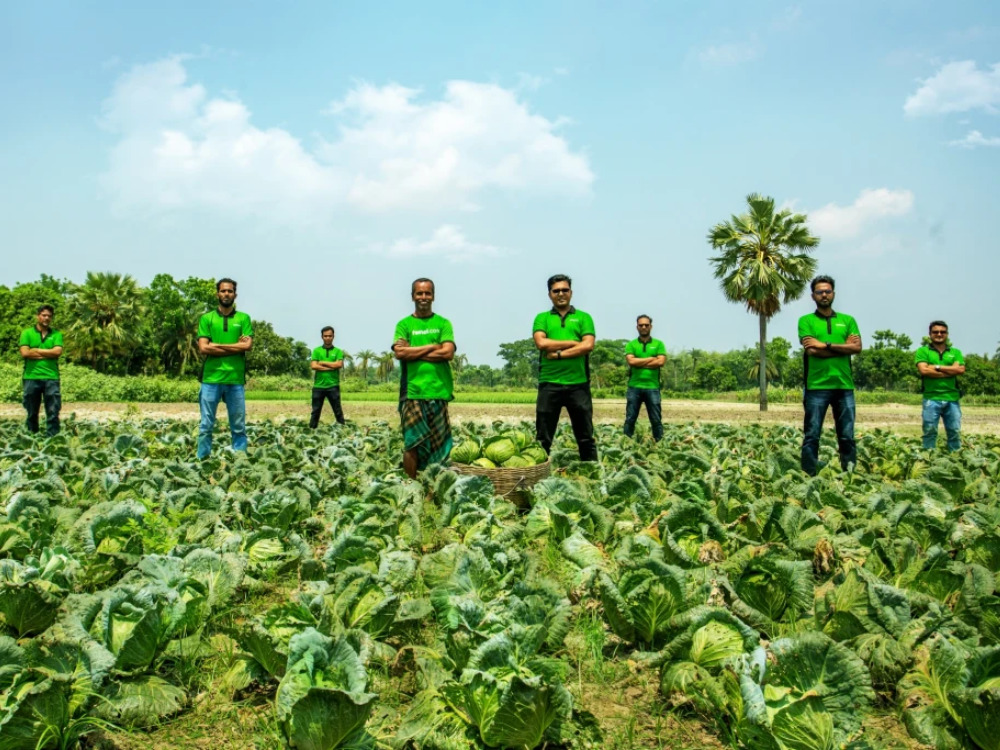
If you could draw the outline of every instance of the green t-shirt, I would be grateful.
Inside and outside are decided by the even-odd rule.
[[[34,360],[24,359],[23,380],[59,380],[58,359],[50,359]],[[18,347],[25,346],[35,349],[50,349],[63,346],[63,337],[61,332],[52,330],[43,338],[41,333],[33,327],[23,331],[20,336]]]
[[[584,335],[596,336],[593,320],[588,314],[571,306],[564,319],[553,308],[538,314],[534,321],[532,332],[542,331],[548,339],[563,341],[582,341]],[[539,351],[539,382],[567,385],[589,383],[589,356],[577,357],[565,359],[549,359]]]
[[[628,387],[646,389],[660,389],[660,368],[647,368],[631,367]],[[647,358],[666,354],[665,346],[662,341],[654,338],[644,343],[637,338],[627,343],[625,351],[626,355],[630,354],[638,358]]]
[[[236,344],[243,335],[253,337],[253,329],[250,317],[245,313],[235,310],[229,316],[224,316],[215,309],[201,316],[198,328],[198,339],[204,338],[215,344]],[[207,356],[203,364],[201,382],[208,384],[227,384],[244,385],[246,380],[246,361],[245,352],[221,356]]]
[[[958,387],[957,376],[943,378],[922,378],[923,396],[926,399],[942,401],[959,401],[961,395]],[[943,365],[965,364],[961,351],[949,346],[942,354],[930,346],[921,346],[914,354],[915,363],[924,362],[932,366]]]
[[[341,370],[320,370],[314,371],[315,376],[314,381],[314,388],[327,388],[339,386]],[[315,348],[312,353],[311,359],[315,361],[328,362],[343,361],[343,351],[336,347],[326,348],[321,346]]]
[[[803,352],[806,389],[854,389],[854,384],[850,355],[846,355],[824,358],[808,356]],[[800,318],[798,324],[798,333],[800,341],[806,337],[812,337],[824,343],[845,344],[850,335],[860,335],[860,331],[854,318],[846,314],[834,312],[830,318],[825,318],[813,312]]]
[[[453,380],[450,362],[430,362],[418,360],[403,362],[400,397],[412,400],[451,400],[453,396]],[[399,321],[395,328],[394,341],[404,338],[411,347],[417,347],[448,342],[454,343],[454,336],[451,322],[436,313],[427,318],[417,318],[413,314]]]

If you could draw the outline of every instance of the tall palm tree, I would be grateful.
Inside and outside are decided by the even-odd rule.
[[[465,354],[455,354],[451,361],[451,367],[456,378],[460,375],[462,371],[469,363],[468,356]]]
[[[185,375],[188,366],[199,359],[200,355],[198,344],[198,324],[203,311],[203,306],[193,301],[186,306],[176,309],[164,320],[159,321],[159,336],[161,343],[161,353],[168,370],[178,372],[181,376]]]
[[[344,372],[345,376],[349,373],[354,371],[355,367],[354,362],[354,356],[346,351],[342,351],[343,358],[344,362]]]
[[[383,382],[388,382],[389,377],[395,368],[395,356],[393,352],[389,351],[377,355],[378,368],[377,368],[376,377]]]
[[[747,196],[748,211],[716,225],[710,231],[707,238],[714,250],[721,250],[721,254],[709,259],[715,268],[714,273],[727,300],[746,305],[748,311],[758,316],[759,330],[759,361],[758,374],[760,410],[767,411],[767,392],[766,337],[768,320],[778,312],[782,305],[801,296],[815,273],[817,261],[809,255],[821,240],[808,232],[805,214],[794,214],[788,209],[775,212],[775,199],[755,194]]]
[[[375,352],[371,350],[366,349],[358,352],[355,356],[356,359],[360,360],[360,365],[361,375],[365,383],[367,383],[369,375],[369,366],[371,361],[375,360],[377,356]]]
[[[72,348],[96,370],[104,370],[109,359],[129,358],[139,344],[139,331],[143,310],[142,291],[132,276],[106,272],[88,272],[84,284],[77,287],[69,305],[72,322],[66,332],[72,337]]]

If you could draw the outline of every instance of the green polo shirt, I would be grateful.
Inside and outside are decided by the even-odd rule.
[[[340,382],[340,376],[341,370],[320,370],[314,371],[315,376],[314,381],[314,388],[325,388],[338,387]],[[329,362],[343,361],[343,351],[336,347],[327,348],[322,346],[314,348],[311,357],[312,361]]]
[[[63,346],[63,337],[61,331],[51,330],[44,338],[37,328],[33,327],[23,331],[20,336],[18,346],[25,346],[35,349],[50,349]],[[24,359],[23,380],[59,380],[58,359],[52,359],[34,360]]]
[[[553,308],[538,314],[534,321],[532,332],[543,332],[547,338],[554,340],[580,342],[585,335],[596,336],[593,320],[589,314],[570,306],[564,319]],[[577,357],[566,359],[548,359],[543,352],[539,352],[539,382],[567,385],[589,383],[589,356]]]
[[[430,362],[418,360],[403,362],[400,397],[411,400],[451,400],[453,396],[453,380],[450,362]],[[418,347],[449,342],[454,343],[454,336],[451,322],[436,313],[427,318],[417,318],[413,314],[401,320],[396,326],[393,340],[406,339],[410,347]]]
[[[807,356],[803,351],[806,389],[843,389],[854,390],[854,385],[850,354],[825,358]],[[798,333],[800,341],[806,337],[812,337],[824,343],[839,344],[846,344],[850,335],[861,335],[858,326],[854,318],[846,314],[833,312],[831,318],[825,318],[813,312],[800,318],[798,324]]]
[[[946,378],[922,378],[922,390],[924,399],[943,401],[959,401],[961,395],[958,386],[957,375]],[[914,355],[915,363],[923,362],[932,366],[943,365],[965,364],[961,351],[953,347],[948,347],[943,352],[939,352],[930,345],[918,348]]]
[[[632,367],[627,387],[646,389],[660,389],[660,368],[644,368]],[[665,346],[662,341],[652,338],[647,342],[642,342],[638,337],[628,343],[625,350],[626,355],[630,354],[638,358],[647,358],[666,354]]]
[[[204,338],[215,344],[236,344],[243,335],[253,337],[253,329],[250,317],[245,313],[235,310],[229,316],[224,316],[216,309],[201,315],[198,328],[198,339]],[[244,385],[246,380],[246,361],[245,352],[222,356],[207,356],[203,364],[201,382],[207,384],[221,384]]]

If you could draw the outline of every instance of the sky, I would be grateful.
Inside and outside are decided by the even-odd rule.
[[[311,345],[320,345],[320,327],[332,324],[345,351],[388,349],[396,321],[413,311],[409,282],[420,276],[436,280],[435,310],[453,321],[458,349],[474,363],[498,364],[498,344],[529,337],[534,315],[550,306],[544,281],[557,272],[573,277],[574,304],[594,317],[598,338],[634,338],[636,315],[649,314],[668,349],[726,350],[756,344],[757,320],[723,298],[712,272],[707,234],[713,225],[743,211],[748,193],[761,193],[808,216],[820,271],[837,279],[837,308],[856,317],[864,338],[884,328],[920,339],[932,318],[948,321],[953,343],[965,352],[994,353],[1000,340],[996,294],[1000,263],[995,227],[1000,146],[1000,3],[918,0],[815,2],[504,2],[38,2],[0,1],[0,285],[35,280],[43,273],[81,283],[87,271],[127,272],[146,285],[157,274],[238,279],[240,309]],[[769,335],[795,340],[797,318],[814,308],[807,295],[790,303],[769,323]]]

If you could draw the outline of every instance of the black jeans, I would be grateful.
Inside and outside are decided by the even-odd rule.
[[[318,427],[321,413],[325,400],[329,400],[332,409],[336,419],[339,424],[344,424],[345,420],[341,405],[339,385],[327,388],[312,388],[312,410],[310,420],[310,427],[314,429]]]
[[[50,437],[56,435],[60,430],[59,414],[61,407],[61,400],[60,381],[55,379],[43,380],[36,380],[24,379],[23,384],[23,404],[27,413],[26,426],[29,431],[35,433],[39,432],[39,414],[43,398],[46,417],[46,434]]]
[[[545,451],[549,453],[554,438],[562,408],[566,408],[577,444],[581,460],[594,461],[598,459],[596,444],[593,433],[593,409],[591,392],[589,383],[566,385],[544,382],[539,384],[536,405],[536,437]]]

